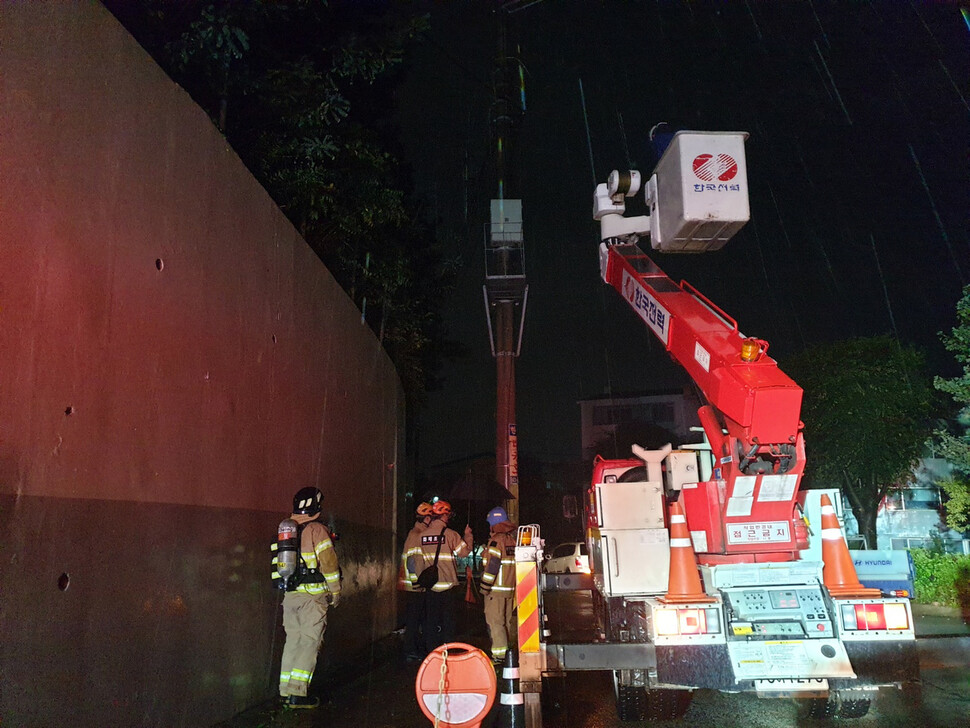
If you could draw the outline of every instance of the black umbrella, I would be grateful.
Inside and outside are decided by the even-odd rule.
[[[477,475],[469,472],[455,480],[449,489],[447,499],[453,501],[466,500],[466,519],[471,524],[471,501],[489,501],[494,504],[513,499],[513,495],[501,484],[482,475]],[[476,604],[480,601],[474,589],[472,570],[472,566],[466,566],[466,602]]]
[[[460,478],[453,483],[448,493],[448,498],[452,500],[483,501],[499,502],[514,499],[514,495],[498,482],[468,475]]]

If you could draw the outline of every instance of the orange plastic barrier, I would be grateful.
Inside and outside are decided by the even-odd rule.
[[[429,654],[421,664],[416,679],[416,693],[418,704],[425,716],[433,723],[437,720],[437,726],[452,726],[456,728],[479,728],[483,719],[487,716],[494,702],[497,689],[496,675],[490,657],[476,647],[462,643],[448,643]]]

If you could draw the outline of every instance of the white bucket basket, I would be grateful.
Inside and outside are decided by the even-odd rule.
[[[657,166],[646,190],[647,201],[650,206],[650,230],[652,248],[664,252],[705,252],[719,249],[750,220],[750,214],[744,143],[748,136],[747,132],[713,132],[681,131],[676,133]]]

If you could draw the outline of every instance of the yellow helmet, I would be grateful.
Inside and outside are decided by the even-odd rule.
[[[437,500],[432,507],[432,511],[434,515],[439,516],[451,514],[452,510],[450,503],[442,500]]]
[[[431,515],[432,515],[433,509],[431,504],[426,502],[422,502],[417,506],[416,511],[417,516],[425,517]]]

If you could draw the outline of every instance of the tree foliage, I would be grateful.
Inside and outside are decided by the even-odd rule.
[[[970,285],[964,289],[956,309],[958,322],[950,335],[940,334],[946,348],[963,368],[962,375],[949,379],[937,376],[934,381],[935,387],[950,396],[961,409],[951,429],[941,428],[934,433],[938,452],[954,466],[955,472],[953,476],[938,483],[948,498],[944,504],[946,525],[953,530],[962,531],[970,529]]]
[[[807,457],[805,479],[808,487],[830,487],[837,484],[848,498],[863,534],[872,548],[876,542],[875,520],[881,501],[891,488],[903,485],[909,478],[931,430],[935,405],[931,383],[922,353],[889,337],[883,336],[855,339],[817,346],[785,362],[784,368],[804,389],[802,416],[805,426]]]
[[[402,65],[407,47],[427,29],[427,18],[406,4],[328,3],[321,0],[223,0],[219,2],[143,0],[134,11],[131,3],[108,1],[109,7],[212,118],[233,147],[358,306],[395,363],[411,403],[420,402],[433,380],[444,345],[439,311],[443,295],[453,281],[455,265],[444,258],[416,200],[409,195],[407,172],[394,156],[394,131],[389,124],[394,71]]]
[[[928,549],[911,549],[915,570],[915,586],[916,598],[921,603],[935,603],[952,607],[961,607],[965,615],[970,615],[970,556],[944,553],[940,551]]]

